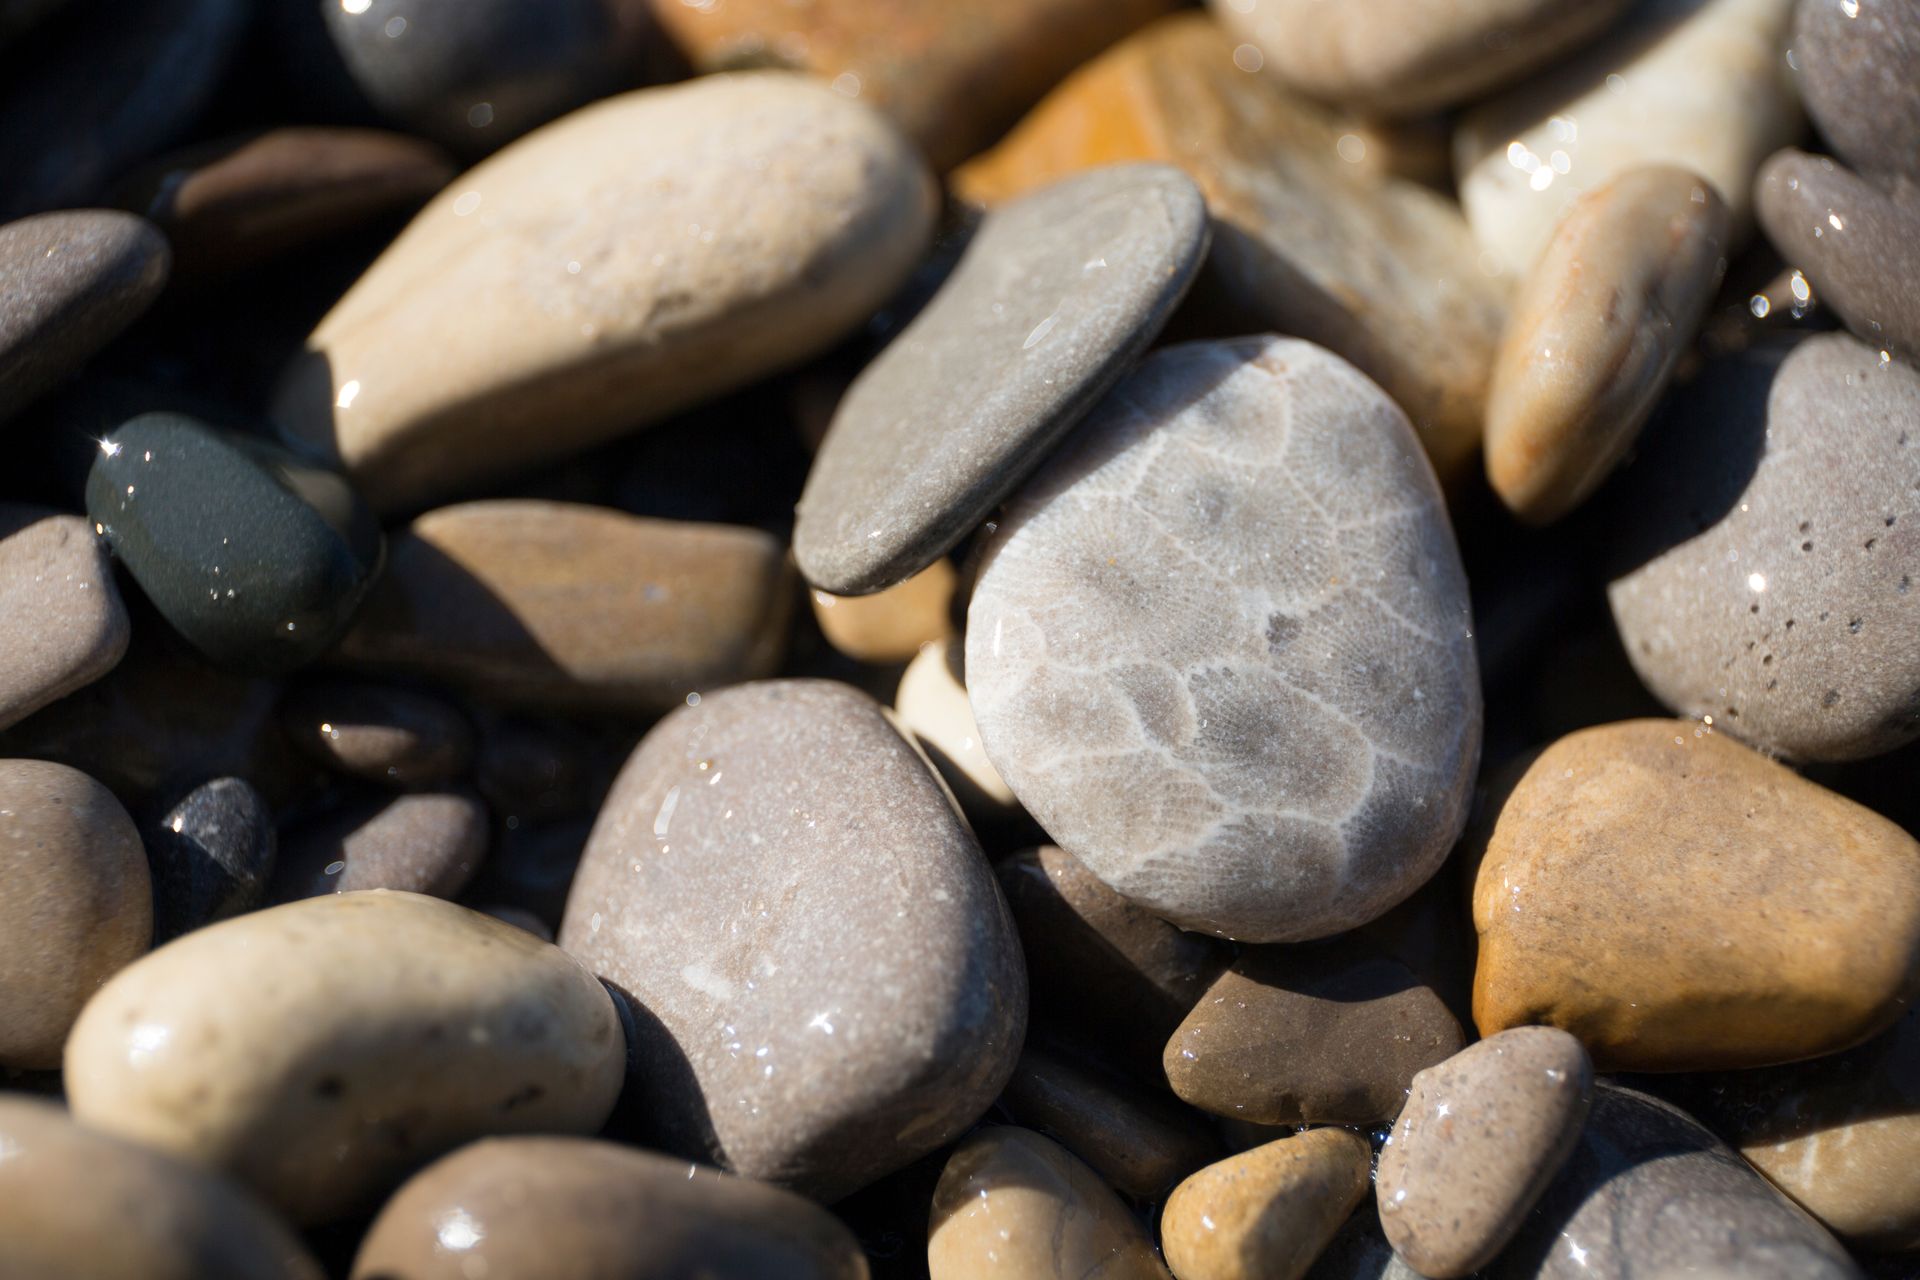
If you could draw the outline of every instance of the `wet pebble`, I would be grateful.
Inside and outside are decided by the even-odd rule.
[[[483,801],[462,791],[430,792],[369,799],[287,835],[273,884],[273,896],[279,901],[372,889],[392,889],[449,899],[457,897],[475,875],[489,848],[489,814]]]
[[[123,658],[129,643],[130,625],[105,549],[86,520],[44,509],[0,503],[0,730],[22,720],[35,711],[106,675]]]
[[[283,726],[292,741],[320,763],[348,775],[396,789],[410,789],[443,784],[463,774],[473,759],[474,734],[465,716],[448,702],[425,693],[390,686],[332,679],[291,690],[279,709]]]
[[[1848,164],[1872,173],[1899,174],[1920,182],[1920,96],[1913,92],[1920,79],[1920,5],[1913,0],[1805,0],[1796,6],[1792,42],[1802,100],[1819,133]]]
[[[1348,1129],[1323,1128],[1271,1142],[1198,1171],[1179,1185],[1168,1199],[1159,1228],[1168,1264],[1178,1280],[1300,1280],[1343,1222],[1367,1194],[1372,1156],[1366,1138]]]
[[[242,778],[217,778],[194,789],[147,831],[146,846],[153,877],[156,945],[201,927],[253,910],[265,903],[279,848],[272,812],[258,792]]]

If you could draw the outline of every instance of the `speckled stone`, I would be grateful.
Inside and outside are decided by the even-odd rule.
[[[1381,1155],[1376,1188],[1379,1215],[1391,1244],[1421,1275],[1443,1280],[1464,1276],[1489,1263],[1520,1227],[1527,1213],[1574,1151],[1591,1102],[1594,1075],[1588,1055],[1575,1037],[1551,1027],[1524,1027],[1503,1031],[1416,1075],[1406,1104]]]
[[[839,596],[817,589],[810,592],[813,615],[823,635],[838,652],[857,661],[884,665],[908,662],[924,646],[942,640],[951,630],[950,614],[957,576],[950,561],[941,556],[903,582],[875,594],[864,596]]]
[[[412,1178],[389,1201],[366,1235],[351,1272],[355,1280],[471,1280],[475,1276],[538,1276],[545,1280],[640,1280],[644,1277],[711,1277],[727,1280],[867,1280],[868,1264],[851,1232],[828,1212],[790,1192],[647,1152],[582,1138],[524,1136],[483,1140],[445,1157]]]
[[[1261,1124],[1376,1124],[1397,1117],[1415,1074],[1456,1054],[1465,1043],[1460,1026],[1437,995],[1402,964],[1350,938],[1316,947],[1250,948],[1207,989],[1166,1044],[1163,1061],[1167,1079],[1177,1096],[1211,1113]]]
[[[384,547],[377,523],[344,480],[263,441],[222,432],[179,414],[152,413],[134,419],[108,433],[87,477],[87,514],[156,608],[196,649],[220,665],[246,670],[279,671],[308,663],[332,644],[346,626],[380,565]]]
[[[605,989],[564,953],[503,922],[430,897],[379,891],[323,897],[261,911],[197,931],[122,971],[88,1006],[67,1046],[65,1076],[70,1106],[82,1124],[233,1175],[302,1224],[331,1221],[366,1209],[421,1163],[476,1137],[517,1132],[592,1133],[606,1120],[619,1090],[625,1050],[620,1018]]]
[[[43,509],[0,503],[0,730],[22,720],[35,711],[104,676],[124,657],[130,637],[129,621],[114,580],[106,549],[85,520]]]
[[[1680,715],[1713,715],[1715,727],[1773,752],[1804,760],[1852,759],[1884,752],[1920,736],[1920,405],[1920,373],[1842,334],[1806,338],[1782,360],[1778,349],[1757,349],[1708,370],[1643,442],[1615,520],[1610,548],[1616,568],[1607,596],[1627,654],[1647,687]]]
[[[81,1128],[55,1103],[0,1093],[0,1192],[0,1238],[6,1239],[4,1273],[19,1280],[320,1280],[324,1274],[293,1233],[255,1200],[225,1180],[155,1152]]]
[[[637,747],[604,805],[569,896],[560,944],[633,999],[639,1027],[626,1099],[668,1149],[833,1200],[939,1147],[984,1113],[1012,1070],[1025,1025],[1027,989],[1013,925],[981,852],[927,767],[871,700],[847,686],[821,681],[769,681],[723,690],[663,719]]]
[[[147,831],[146,847],[153,878],[156,945],[201,927],[256,909],[265,903],[279,848],[273,816],[264,799],[243,778],[217,778],[193,790]]]
[[[342,773],[396,789],[410,789],[443,784],[465,773],[473,758],[475,736],[465,716],[448,702],[424,693],[366,682],[330,680],[291,690],[280,707],[281,724],[292,741],[320,763]]]
[[[1911,284],[1920,277],[1920,178],[1885,178],[1879,184],[1849,172],[1832,160],[1789,149],[1774,155],[1761,169],[1755,197],[1760,223],[1784,259],[1804,272],[1817,300],[1838,314],[1852,332],[1876,350],[1888,350],[1911,365],[1920,365],[1920,296]]]
[[[460,790],[373,798],[288,834],[273,885],[273,895],[278,901],[372,889],[395,889],[447,899],[455,898],[473,878],[489,847],[489,814],[483,801]]]
[[[1227,30],[1248,42],[1240,61],[1251,71],[1263,71],[1297,91],[1372,115],[1403,115],[1435,110],[1475,98],[1570,51],[1603,29],[1628,7],[1629,0],[1474,0],[1441,5],[1405,0],[1358,6],[1335,0],[1209,0],[1209,9]]]
[[[1920,992],[1920,844],[1891,822],[1719,734],[1684,721],[1638,720],[1587,729],[1561,739],[1537,758],[1503,800],[1474,882],[1473,915],[1480,942],[1473,1011],[1482,1034],[1538,1022],[1558,1026],[1582,1039],[1600,1070],[1681,1071],[1763,1066],[1844,1050],[1886,1028]]]
[[[170,257],[167,242],[152,225],[132,215],[106,210],[79,210],[43,214],[0,225],[0,422],[11,417],[25,405],[67,377],[142,314],[160,293],[168,277]]]
[[[1054,1143],[1025,1129],[995,1126],[978,1129],[949,1159],[935,1191],[929,1225],[927,1260],[930,1280],[1072,1280],[1095,1275],[1101,1280],[1171,1280],[1138,1220],[1091,1169]]]
[[[985,549],[966,628],[968,691],[992,762],[1044,829],[1117,891],[1180,926],[1258,942],[1327,937],[1380,915],[1433,875],[1461,828],[1479,747],[1481,708],[1465,578],[1433,473],[1401,411],[1356,369],[1317,347],[1290,339],[1250,338],[1167,348],[1149,359],[1105,401],[1063,452],[1010,503]]]
[[[1684,169],[1660,166],[1632,169],[1581,196],[1561,220],[1538,263],[1520,285],[1497,360],[1489,399],[1485,453],[1489,481],[1510,510],[1529,524],[1549,524],[1587,499],[1627,451],[1657,403],[1678,360],[1691,344],[1725,269],[1729,225],[1726,205],[1704,179]]]
[[[844,594],[866,593],[902,582],[954,547],[1007,497],[1130,366],[1163,326],[1198,272],[1210,239],[1206,203],[1191,180],[1169,165],[1125,165],[1073,175],[989,212],[951,277],[924,310],[858,377],[839,405],[800,500],[793,544],[802,572],[815,586]]]
[[[1868,172],[1899,173],[1920,181],[1920,98],[1913,89],[1920,81],[1920,4],[1914,0],[1804,0],[1796,6],[1792,37],[1800,93],[1807,111],[1822,136],[1847,163]]]
[[[1198,1171],[1178,1186],[1168,1200],[1160,1222],[1162,1248],[1177,1280],[1300,1280],[1347,1217],[1367,1195],[1372,1157],[1366,1138],[1348,1129],[1324,1128],[1271,1142]]]
[[[907,666],[895,695],[894,709],[901,724],[914,735],[975,825],[1007,820],[1021,813],[1019,802],[987,757],[967,694],[957,672],[962,644],[958,636],[944,636],[923,647]]]
[[[108,790],[78,770],[38,760],[0,760],[0,911],[0,1066],[40,1069],[59,1065],[63,1045],[81,1008],[112,975],[148,952],[153,924],[149,874],[138,833],[124,809]]]
[[[878,114],[798,75],[764,72],[711,77],[606,99],[538,131],[467,172],[432,201],[321,322],[283,378],[272,409],[280,430],[303,447],[339,460],[382,511],[415,506],[626,433],[823,352],[869,316],[909,274],[933,229],[934,186],[909,144]]]

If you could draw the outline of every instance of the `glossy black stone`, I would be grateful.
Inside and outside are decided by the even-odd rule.
[[[254,909],[264,903],[277,852],[274,818],[262,796],[243,779],[217,778],[192,791],[146,833],[147,852],[153,876],[155,913],[155,946],[195,929]]]
[[[324,651],[346,626],[380,564],[383,543],[373,517],[344,479],[261,441],[220,432],[181,415],[157,413],[136,418],[103,437],[87,481],[86,510],[151,601],[181,635],[217,664],[237,669],[273,671],[303,666]]]

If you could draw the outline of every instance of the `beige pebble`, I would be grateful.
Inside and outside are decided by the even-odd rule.
[[[0,730],[107,674],[125,654],[130,638],[129,621],[114,580],[107,549],[85,519],[30,507],[0,503]]]
[[[1005,819],[1021,812],[1018,800],[987,757],[964,685],[958,676],[959,644],[947,635],[923,647],[906,668],[895,696],[894,709],[902,724],[914,735],[968,814],[975,821]]]
[[[1168,1199],[1161,1221],[1161,1239],[1167,1262],[1177,1280],[1300,1280],[1369,1189],[1371,1154],[1367,1139],[1352,1130],[1325,1127],[1269,1143],[1200,1170],[1182,1182]]]
[[[957,583],[951,562],[942,557],[906,581],[872,595],[849,597],[814,589],[810,593],[815,619],[829,642],[839,652],[858,661],[880,664],[904,663],[919,653],[923,646],[940,640],[950,630],[949,610]]]

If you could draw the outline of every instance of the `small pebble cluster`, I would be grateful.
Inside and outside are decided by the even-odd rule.
[[[1920,0],[0,0],[0,1280],[1916,1280],[1920,1272],[1920,333]]]

